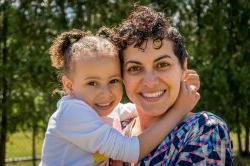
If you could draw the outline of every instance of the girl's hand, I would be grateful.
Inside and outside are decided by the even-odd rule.
[[[190,69],[187,69],[184,74],[184,80],[189,86],[190,84],[190,87],[197,91],[199,90],[200,86],[200,81],[198,73],[194,70]]]
[[[186,114],[190,112],[195,107],[198,102],[200,98],[200,96],[195,87],[192,87],[192,85],[189,85],[186,81],[182,81],[184,82],[181,82],[181,86],[179,94],[177,99],[173,107],[174,108],[179,111],[183,114]]]

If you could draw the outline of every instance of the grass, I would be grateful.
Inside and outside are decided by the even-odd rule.
[[[24,132],[18,132],[20,133],[15,133],[10,135],[8,138],[7,147],[7,151],[6,158],[8,159],[12,158],[27,157],[32,156],[32,137],[31,132],[27,132],[23,133]],[[233,150],[236,155],[235,162],[234,166],[239,166],[243,165],[246,166],[250,166],[250,158],[244,158],[237,155],[238,149],[237,135],[235,133],[231,133],[231,138],[233,141]],[[41,154],[42,145],[43,141],[43,136],[41,135],[39,135],[36,140],[36,153],[39,158]],[[13,163],[8,163],[7,166],[32,166],[32,162],[11,162]],[[244,147],[244,140],[242,140],[243,145]],[[37,166],[39,162],[40,161],[37,161]]]
[[[30,161],[26,161],[24,162],[19,162],[7,163],[6,166],[33,166],[32,162]],[[37,166],[39,163],[39,161],[37,161],[36,164]]]
[[[250,166],[250,158],[248,157],[249,158],[245,157],[242,157],[238,155],[238,145],[237,134],[232,132],[231,131],[230,136],[233,142],[233,150],[236,156],[235,155],[234,166]],[[244,134],[246,133],[243,133],[241,137],[242,145],[244,148],[245,144],[245,139],[244,141],[245,136]]]
[[[28,157],[32,156],[32,137],[31,132],[20,132],[12,134],[8,137],[8,139],[6,147],[7,148],[6,153],[6,158],[9,159],[24,157]],[[36,155],[39,156],[41,155],[41,151],[42,147],[43,139],[41,135],[38,135],[36,139]]]

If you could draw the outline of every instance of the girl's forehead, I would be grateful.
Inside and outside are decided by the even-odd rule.
[[[85,60],[98,58],[113,57],[118,57],[118,52],[113,50],[108,49],[98,50],[81,49],[74,51],[72,57],[72,59],[77,60]]]
[[[80,77],[91,76],[96,76],[100,77],[110,75],[114,75],[114,73],[120,74],[120,63],[119,58],[115,57],[89,57],[74,62],[74,70],[76,74],[82,76]]]
[[[97,63],[97,64],[101,61],[105,60],[106,61],[114,61],[115,64],[119,58],[118,56],[114,56],[113,54],[109,54],[104,52],[104,53],[89,52],[87,53],[83,53],[83,54],[78,56],[74,56],[74,58],[73,58],[75,62],[86,63]]]

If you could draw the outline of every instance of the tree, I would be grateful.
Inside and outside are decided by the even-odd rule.
[[[1,5],[1,19],[2,23],[1,28],[1,37],[2,35],[1,44],[1,71],[2,69],[1,76],[1,105],[0,120],[1,124],[0,129],[0,165],[4,165],[5,159],[5,153],[6,143],[5,145],[7,134],[7,123],[8,125],[7,117],[7,113],[9,109],[9,103],[8,105],[9,95],[9,81],[10,81],[8,77],[8,64],[9,60],[8,53],[7,39],[8,33],[8,8],[9,6],[8,1],[4,1]]]

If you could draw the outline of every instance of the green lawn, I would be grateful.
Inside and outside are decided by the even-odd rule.
[[[8,138],[7,147],[7,151],[6,158],[8,159],[12,158],[27,157],[32,156],[32,136],[30,132],[24,132],[26,133],[20,132],[12,134]],[[39,135],[36,139],[36,152],[37,156],[39,156],[41,155],[41,151],[43,139],[41,135]]]
[[[33,166],[32,162],[28,161],[26,162],[22,162],[8,163],[5,165],[9,166]],[[36,165],[39,165],[39,161],[38,162],[37,160]]]
[[[234,166],[250,166],[250,158],[246,158],[240,157],[238,154],[237,156],[238,150],[238,144],[237,137],[236,133],[232,133],[231,131],[230,135],[233,142],[233,150],[236,155],[235,162]],[[242,144],[243,148],[245,144],[244,138],[243,140],[244,136],[242,136]]]
[[[32,140],[31,133],[29,132],[23,133],[21,132],[10,135],[8,138],[7,147],[7,159],[12,158],[24,157],[28,157],[32,155]],[[250,166],[250,159],[239,157],[237,156],[235,162],[236,160],[235,166],[239,166],[242,165],[246,166]],[[41,154],[41,150],[42,146],[43,138],[42,134],[38,136],[36,140],[36,148],[37,156],[39,157]],[[233,149],[236,155],[238,150],[237,137],[235,133],[231,133],[231,137],[233,141],[233,145],[234,147]],[[15,165],[22,166],[32,166],[32,163],[30,162],[19,162],[15,163],[9,163],[6,165],[11,166],[17,166]],[[242,140],[243,144],[244,146],[244,140]],[[37,166],[39,162],[38,160],[37,164]]]

